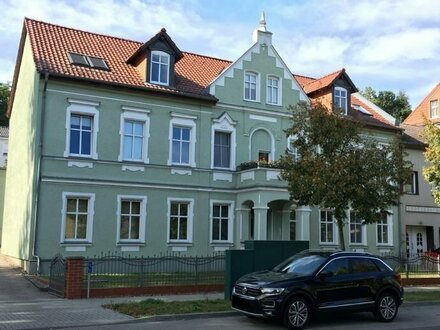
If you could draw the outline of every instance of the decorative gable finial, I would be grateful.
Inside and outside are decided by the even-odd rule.
[[[266,12],[262,11],[261,14],[259,25],[259,26],[258,30],[263,32],[267,32],[266,24],[265,13]]]

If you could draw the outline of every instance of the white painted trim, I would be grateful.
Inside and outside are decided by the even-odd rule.
[[[241,182],[243,182],[247,180],[254,180],[255,178],[255,172],[253,169],[252,171],[248,171],[240,173],[240,178]]]
[[[146,210],[147,204],[147,196],[131,195],[117,195],[117,210],[116,217],[117,221],[116,236],[116,244],[133,243],[145,243],[146,220],[147,214]],[[131,201],[140,202],[140,212],[139,235],[139,239],[120,239],[120,227],[121,209],[121,205],[122,201]]]
[[[210,244],[229,243],[233,243],[235,221],[234,220],[234,214],[235,202],[231,200],[219,200],[213,199],[211,200],[210,201],[210,221],[209,240]],[[228,207],[228,239],[226,240],[214,240],[212,239],[213,227],[213,206],[216,205],[227,205]]]
[[[68,161],[67,166],[68,164],[68,167],[88,168],[93,168],[93,164],[92,162],[74,161]]]
[[[171,168],[171,174],[186,175],[187,175],[191,176],[192,174],[192,170],[190,169],[179,169]]]
[[[345,92],[345,110],[344,114],[347,115],[348,111],[349,98],[349,94],[347,89],[342,87],[336,86],[335,88],[334,86],[333,97],[333,109],[335,106],[335,102],[336,96],[335,92],[337,91],[341,92]]]
[[[387,228],[388,242],[386,243],[379,243],[378,238],[378,231],[377,229],[379,224],[377,222],[375,225],[376,239],[376,243],[378,247],[388,247],[393,246],[393,221],[394,215],[393,213],[389,211],[390,213],[391,214],[387,214]]]
[[[249,117],[250,119],[262,121],[267,122],[276,123],[277,121],[277,119],[272,117],[263,116],[250,114]]]
[[[170,70],[170,64],[171,66],[170,59],[170,54],[167,53],[162,51],[156,50],[152,50],[154,51],[151,51],[150,57],[147,61],[147,62],[150,67],[150,71],[149,69],[150,74],[149,81],[150,83],[155,84],[167,86],[169,86]],[[153,72],[152,68],[153,62],[152,58],[155,54],[166,57],[168,59],[167,66],[166,82],[154,81],[153,82],[152,76]],[[160,71],[160,65],[159,66],[159,73]]]
[[[66,121],[65,125],[66,133],[66,142],[64,154],[64,157],[74,156],[75,157],[98,159],[97,148],[97,140],[99,129],[99,112],[96,107],[97,107],[98,102],[93,103],[86,101],[74,100],[66,109]],[[92,117],[92,122],[91,151],[90,155],[74,154],[70,153],[70,136],[71,116],[73,115],[84,115]]]
[[[324,209],[319,209],[319,225],[318,229],[319,235],[319,241],[320,245],[338,245],[339,243],[339,238],[338,227],[333,213],[332,218],[332,227],[333,234],[332,241],[330,242],[326,242],[321,240],[321,222],[322,224],[321,217],[321,211],[328,212],[333,212],[332,210]]]
[[[121,252],[138,252],[140,251],[140,247],[138,246],[121,246]]]
[[[420,206],[407,205],[405,208],[406,213],[407,212],[420,213],[440,213],[440,207],[436,207]]]
[[[195,119],[198,117],[195,117],[171,113],[172,118],[169,125],[169,158],[167,164],[170,165],[185,166],[196,167],[195,157],[196,139],[196,124]],[[174,163],[172,160],[172,142],[173,127],[175,126],[182,127],[190,129],[190,138],[189,159],[189,164],[181,163]]]
[[[94,207],[95,201],[95,193],[65,192],[62,192],[62,200],[61,219],[61,223],[60,244],[78,243],[92,243],[93,226],[93,222],[95,211]],[[66,222],[67,202],[67,198],[84,198],[88,199],[87,222],[86,239],[65,239]]]
[[[175,252],[186,252],[188,249],[188,247],[186,246],[172,246],[172,251]]]
[[[219,118],[214,120],[211,129],[211,169],[223,169],[236,170],[236,127],[235,129],[236,122],[232,120],[230,116],[226,112]],[[222,132],[230,134],[230,162],[229,167],[224,168],[222,167],[214,167],[214,151],[215,133],[217,132]]]
[[[85,252],[86,250],[86,246],[82,245],[84,246],[65,246],[65,251],[68,252]]]
[[[122,165],[121,169],[124,171],[136,172],[138,171],[143,172],[145,171],[145,167],[143,166],[138,166],[126,165]]]
[[[244,70],[243,75],[243,100],[247,102],[253,102],[260,103],[261,87],[261,75],[259,72],[252,70]],[[256,78],[256,98],[255,100],[251,99],[247,99],[245,96],[245,86],[246,82],[245,77],[246,79],[246,74],[250,74],[255,76]]]
[[[123,106],[122,109],[123,110],[120,116],[120,128],[119,132],[120,138],[120,145],[119,152],[118,161],[142,162],[146,164],[150,163],[149,162],[148,153],[148,147],[150,135],[150,121],[149,117],[148,112],[133,110],[126,110],[129,108]],[[141,159],[124,159],[124,127],[125,121],[134,121],[143,124],[143,133],[142,154]]]
[[[273,106],[282,106],[282,79],[280,76],[273,74],[267,74],[266,77],[266,104]],[[268,96],[269,82],[269,78],[276,79],[278,80],[278,88],[277,86],[278,91],[277,100],[279,102],[275,103],[272,103],[268,101]]]
[[[251,160],[252,160],[252,138],[254,133],[259,130],[262,130],[268,133],[270,138],[271,148],[269,155],[269,161],[273,161],[275,156],[275,139],[271,131],[268,129],[264,127],[258,127],[254,129],[253,129],[250,134],[249,137],[249,150],[248,159]],[[258,150],[262,150],[264,149],[260,149]]]
[[[349,234],[348,241],[350,246],[365,246],[367,243],[367,225],[363,224],[361,224],[361,236],[362,241],[360,243],[358,242],[351,242],[351,234],[350,236],[351,227],[350,229],[351,223],[351,215],[352,209],[348,210],[348,216],[347,218],[349,219],[348,224],[348,228]],[[363,220],[361,218],[361,223],[362,223]]]
[[[214,172],[213,173],[213,181],[223,181],[232,182],[232,177],[233,179],[232,173]]]
[[[195,116],[184,114],[179,113],[171,112],[170,115],[173,119],[174,118],[189,119],[194,121],[198,119],[198,116]]]
[[[69,98],[67,99],[68,103],[72,104],[83,105],[97,108],[100,104],[100,102],[84,100],[75,99],[71,98]]]
[[[280,170],[272,169],[267,169],[266,172],[266,181],[277,180],[277,181],[279,180]]]
[[[167,211],[166,215],[167,219],[167,225],[166,240],[168,244],[192,243],[193,231],[194,206],[194,198],[186,198],[168,197],[167,200]],[[173,202],[180,203],[180,202],[184,203],[188,203],[188,212],[187,235],[187,239],[185,240],[174,239],[170,239],[169,235],[170,231],[170,224],[171,204]]]

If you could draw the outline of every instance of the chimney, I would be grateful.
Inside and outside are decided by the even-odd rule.
[[[253,43],[257,43],[262,45],[271,46],[272,44],[272,33],[268,31],[267,32],[265,15],[264,11],[262,11],[260,19],[259,26],[258,28],[254,30],[252,39]]]

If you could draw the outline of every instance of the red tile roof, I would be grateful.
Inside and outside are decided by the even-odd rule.
[[[110,36],[92,33],[25,18],[25,27],[31,41],[31,45],[35,62],[38,72],[43,73],[47,69],[51,75],[91,80],[108,84],[113,84],[159,91],[214,100],[216,99],[208,93],[207,86],[216,76],[231,64],[230,61],[183,52],[183,57],[175,64],[175,88],[147,83],[143,79],[135,67],[126,62],[144,43],[124,39]],[[110,70],[108,71],[74,65],[70,63],[66,52],[72,52],[90,56],[100,57],[106,60]]]
[[[404,124],[413,125],[424,125],[425,118],[437,123],[440,122],[440,117],[430,119],[430,101],[434,100],[438,100],[440,106],[440,83],[438,83],[422,101],[412,112],[403,122]],[[438,111],[440,113],[440,107]]]
[[[314,78],[296,75],[294,75],[294,76],[303,88],[307,95],[314,92],[325,88],[330,86],[334,81],[344,73],[345,73],[345,69],[344,68],[342,69],[337,71],[320,78]]]
[[[352,110],[351,114],[362,121],[366,124],[378,127],[393,129],[399,129],[394,125],[393,125],[380,114],[367,104],[352,94],[351,97]],[[359,105],[371,115],[365,114],[353,107],[353,105]]]

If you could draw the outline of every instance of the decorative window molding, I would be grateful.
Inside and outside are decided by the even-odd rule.
[[[235,128],[236,122],[232,120],[230,116],[225,113],[218,119],[214,120],[211,131],[211,168],[220,169],[224,169],[235,170],[236,164],[236,130]],[[225,145],[225,136],[219,136],[223,134],[229,134],[229,146]],[[222,155],[222,151],[228,153],[228,155]]]
[[[252,131],[249,136],[249,160],[252,160],[252,155],[253,147],[252,142],[253,144],[253,136],[256,132],[260,130],[264,131],[269,135],[270,141],[270,150],[265,150],[259,149],[258,152],[257,156],[259,156],[259,151],[269,153],[268,156],[268,160],[269,162],[274,160],[275,150],[275,140],[274,136],[270,130],[266,128],[262,127],[258,127],[253,130]],[[256,148],[259,146],[255,146]]]
[[[68,102],[70,103],[66,110],[66,123],[65,127],[66,131],[66,144],[64,153],[64,157],[68,157],[70,156],[96,159],[98,158],[97,149],[97,139],[99,128],[99,111],[97,110],[98,102],[87,101],[72,99],[68,98]]]
[[[244,74],[243,98],[246,101],[256,102],[260,102],[260,76],[257,72],[249,71],[245,71]]]
[[[146,212],[147,198],[146,196],[123,195],[117,195],[117,235],[116,240],[117,244],[132,243],[145,243]],[[135,231],[137,226],[137,232]]]
[[[383,215],[383,219],[380,221],[376,223],[376,241],[378,246],[384,246],[384,245],[388,246],[392,246],[393,244],[393,214],[389,214],[385,213]]]
[[[195,119],[198,117],[172,114],[172,119],[170,120],[169,135],[169,154],[168,165],[175,165],[196,167],[195,156],[196,132],[196,124]]]
[[[233,213],[235,205],[233,201],[217,200],[210,200],[210,244],[227,243],[233,243],[233,239],[234,217]]]
[[[122,107],[123,112],[121,113],[120,120],[120,128],[119,132],[120,136],[120,153],[118,157],[118,161],[124,161],[149,163],[148,152],[148,143],[150,135],[149,130],[150,123],[149,116],[149,112],[141,109],[137,110],[134,108]]]
[[[62,214],[61,228],[60,243],[64,244],[73,243],[83,243],[88,244],[92,243],[92,239],[94,211],[95,194],[91,193],[62,192],[62,205],[61,216]]]
[[[191,244],[192,242],[194,209],[194,199],[182,198],[168,198],[167,201],[168,208],[167,217],[167,243],[171,244],[176,243],[186,243]]]
[[[150,68],[150,82],[161,85],[169,85],[170,65],[170,55],[164,52],[160,51],[151,51]]]
[[[320,244],[338,244],[338,237],[337,228],[334,216],[333,211],[329,210],[320,210]]]
[[[282,105],[282,81],[279,76],[269,75],[267,77],[267,86],[266,99],[266,103],[272,105]]]
[[[348,106],[348,94],[347,89],[340,87],[335,87],[334,90],[334,96],[333,94],[334,102],[334,107],[337,109],[342,109],[343,113],[347,116]]]

